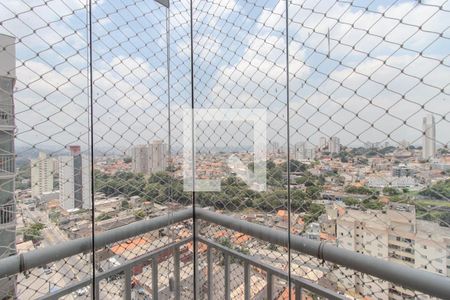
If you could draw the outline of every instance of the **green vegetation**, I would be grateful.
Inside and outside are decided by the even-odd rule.
[[[383,156],[396,150],[396,147],[392,146],[388,146],[377,150],[365,148],[364,147],[352,148],[350,152],[350,154],[354,155],[355,156],[364,156],[368,157],[379,156]]]
[[[445,201],[433,200],[419,200],[415,201],[416,205],[427,206],[442,207],[446,207],[450,208],[450,202]]]
[[[127,164],[132,162],[132,158],[127,156],[128,157],[126,157],[123,159],[124,163],[128,163]]]
[[[134,212],[134,216],[136,220],[141,220],[145,218],[145,214],[146,215],[144,210],[139,210]]]
[[[121,208],[124,210],[131,208],[130,207],[128,200],[122,200],[121,203]]]
[[[450,179],[445,179],[447,180],[440,181],[429,187],[423,190],[419,193],[420,195],[442,200],[449,200],[450,198]]]
[[[348,186],[345,188],[345,192],[351,194],[370,195],[378,195],[379,193],[379,191],[374,190],[364,186]]]
[[[249,188],[247,184],[235,175],[231,175],[221,181],[221,190],[217,192],[196,192],[196,202],[202,206],[211,206],[217,209],[224,209],[232,211],[236,211],[246,208],[256,208],[260,210],[272,212],[279,209],[285,209],[287,205],[287,194],[285,173],[288,164],[275,165],[272,161],[267,161],[268,190],[264,192],[257,192]],[[102,192],[108,197],[123,195],[127,197],[140,196],[143,201],[149,201],[162,204],[169,202],[175,202],[184,205],[190,205],[192,200],[192,193],[184,191],[182,180],[174,178],[167,172],[161,172],[154,174],[147,178],[140,174],[135,174],[128,172],[118,172],[113,176],[99,172],[95,172],[97,192]],[[311,201],[319,199],[325,182],[325,177],[312,175],[308,170],[308,166],[292,159],[290,167],[291,171],[301,174],[296,180],[297,183],[305,185],[305,190],[292,190],[292,208],[300,212],[308,213],[307,219],[312,221],[317,219],[320,214],[325,208],[321,205],[315,204]],[[145,217],[145,211],[139,211],[134,214],[137,220]],[[128,200],[124,200],[120,203],[123,210],[129,208]],[[107,219],[108,215],[99,215],[98,220]]]
[[[360,203],[361,202],[357,199],[353,198],[349,197],[351,198],[347,198],[342,201],[346,204],[344,205],[351,206],[358,206]]]
[[[391,202],[396,202],[408,204],[415,205],[417,218],[420,219],[436,222],[443,226],[450,227],[450,202],[444,200],[428,199],[418,199],[415,195],[421,195],[422,192],[417,193],[415,192],[405,192],[402,194],[389,197]]]
[[[22,190],[26,189],[31,188],[31,181],[30,183],[31,175],[31,167],[30,163],[27,163],[20,166],[21,167],[18,166],[17,174],[15,180],[16,185],[16,189],[20,189]]]
[[[305,172],[308,168],[308,166],[296,160],[290,160],[289,162],[289,166],[290,172]],[[279,166],[283,170],[287,170],[287,162],[285,162]]]
[[[366,209],[370,209],[379,210],[383,208],[384,204],[380,202],[379,202],[377,198],[373,199],[372,198],[365,199],[361,201],[357,199],[351,197],[346,199],[345,198],[344,202],[347,206],[358,207]]]
[[[33,241],[33,242],[41,240],[42,238],[41,233],[42,235],[42,231],[45,227],[45,225],[41,223],[34,223],[25,227],[23,231],[24,241]]]
[[[325,208],[323,205],[314,203],[310,203],[306,208],[306,213],[304,217],[304,221],[305,225],[311,223],[311,222],[315,222],[318,220],[319,216],[325,213]]]
[[[383,191],[382,189],[384,195],[390,196],[394,196],[399,195],[402,193],[399,189],[391,187],[385,187],[384,189],[383,187]]]
[[[376,199],[366,199],[361,202],[361,206],[366,209],[381,210],[384,206],[384,204],[380,202]]]
[[[335,158],[339,158],[341,162],[346,163],[348,163],[351,159],[352,161],[352,156],[353,156],[351,152],[343,151],[338,152],[340,153],[336,153],[331,157]]]
[[[61,215],[60,211],[56,210],[53,210],[49,212],[48,215],[49,218],[52,222],[57,223],[59,222],[60,215]]]
[[[102,221],[107,220],[112,218],[113,217],[105,213],[103,213],[101,214],[95,218],[97,222],[98,221]]]

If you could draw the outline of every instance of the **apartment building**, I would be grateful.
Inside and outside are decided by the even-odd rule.
[[[59,157],[59,174],[60,196],[60,206],[66,210],[86,208],[90,208],[90,165],[89,158],[81,153],[79,145],[73,145],[69,147],[72,156],[63,156]]]
[[[135,173],[140,173],[148,175],[158,172],[166,170],[167,166],[167,157],[168,153],[167,146],[162,140],[156,140],[146,145],[141,145],[135,146],[132,150],[132,171]]]
[[[314,160],[315,158],[315,150],[312,146],[308,146],[306,142],[300,142],[302,143],[297,143],[294,148],[294,159],[299,160],[297,161]]]
[[[340,139],[337,137],[331,137],[329,141],[328,148],[329,152],[332,153],[339,153],[340,151],[341,144],[340,143]]]
[[[16,250],[15,199],[14,191],[15,189],[15,150],[14,145],[15,127],[14,100],[13,96],[16,79],[16,74],[15,67],[16,61],[15,38],[10,36],[0,34],[0,258],[6,257],[15,254]],[[8,279],[0,279],[0,299],[11,297],[14,298],[15,292],[15,276]]]
[[[53,191],[53,184],[54,166],[53,159],[47,157],[46,153],[40,152],[37,159],[31,159],[31,191],[32,197],[36,198],[41,196],[45,193]]]
[[[423,132],[423,141],[422,158],[423,160],[427,160],[432,158],[435,157],[436,153],[436,125],[434,115],[430,114],[423,118],[422,128]]]
[[[134,147],[133,147],[131,155],[132,157],[132,171],[135,173],[141,173],[146,174],[148,171],[148,149],[146,145],[139,145]]]
[[[391,203],[386,212],[375,210],[369,210],[365,211],[352,209],[340,209],[340,213],[336,214],[336,240],[337,246],[363,254],[369,255],[419,269],[450,277],[450,228],[443,227],[436,223],[416,219],[415,206],[411,205]],[[357,296],[367,296],[373,299],[406,299],[416,296],[412,292],[365,274],[339,268],[334,271],[337,286],[343,290],[352,291]]]

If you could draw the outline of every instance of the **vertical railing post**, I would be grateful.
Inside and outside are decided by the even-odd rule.
[[[181,295],[180,278],[180,250],[178,246],[174,251],[174,276],[175,300],[180,300]]]
[[[129,266],[125,269],[124,280],[124,286],[125,284],[124,291],[125,291],[124,295],[124,299],[127,300],[131,300],[131,276],[132,278],[131,266]]]
[[[302,289],[300,285],[298,284],[296,284],[295,287],[295,300],[301,300],[302,298]]]
[[[158,258],[156,255],[152,257],[152,300],[157,300],[158,298]]]
[[[193,226],[193,228],[194,239],[193,240],[193,250],[194,250],[193,254],[194,266],[194,277],[193,279],[195,283],[194,286],[194,299],[200,299],[199,290],[200,292],[199,281],[199,274],[200,276],[199,269],[199,263],[198,258],[199,260],[198,251],[198,240],[199,232],[198,223],[197,225],[195,220]]]
[[[248,261],[245,261],[244,264],[244,299],[246,300],[250,300],[250,267]]]
[[[99,280],[95,278],[94,281],[95,279],[95,288],[93,292],[93,299],[100,299],[100,280]]]
[[[267,299],[269,300],[273,299],[273,274],[269,272],[267,272],[267,284],[266,288],[267,294]]]
[[[225,295],[224,299],[226,300],[230,300],[230,277],[229,279],[230,273],[230,260],[229,255],[228,253],[224,253],[224,262],[225,284],[224,282],[225,286],[224,291]]]
[[[208,292],[207,290],[208,296],[208,300],[213,300],[212,290],[213,288],[213,267],[212,250],[211,246],[208,246],[207,251],[207,286]]]

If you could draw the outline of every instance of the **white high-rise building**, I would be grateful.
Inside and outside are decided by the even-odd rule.
[[[91,207],[90,200],[90,162],[88,157],[80,153],[80,146],[70,146],[71,156],[63,156],[59,157],[59,175],[60,197],[60,206],[66,210],[78,208],[83,208],[87,209]]]
[[[308,160],[312,160],[315,159],[315,149],[311,148],[313,147],[308,147],[306,142],[302,142],[297,144],[296,143],[294,150],[294,159],[300,161]]]
[[[319,148],[321,151],[327,148],[328,144],[327,142],[327,138],[325,137],[320,137],[319,144]]]
[[[140,145],[133,147],[133,148],[131,152],[132,160],[132,171],[135,173],[140,173],[147,174],[148,172],[148,147],[145,145]]]
[[[435,157],[436,153],[436,129],[435,120],[434,116],[430,114],[423,118],[423,123],[422,127],[423,131],[423,141],[422,158],[425,160]]]
[[[165,171],[167,167],[167,145],[161,140],[156,140],[158,141],[153,141],[149,146],[149,173],[152,174],[156,172]]]
[[[16,214],[15,190],[15,150],[14,146],[15,126],[14,101],[14,88],[16,81],[16,63],[15,38],[10,36],[0,34],[0,187],[1,191],[0,196],[0,259],[16,254],[16,222],[15,218]],[[15,299],[15,291],[16,279],[13,277],[0,279],[0,299]]]
[[[337,137],[331,137],[329,142],[328,149],[330,153],[339,153],[340,151],[340,139]]]
[[[43,193],[47,192],[51,192],[53,189],[53,179],[54,171],[53,167],[54,167],[53,159],[47,158],[46,153],[40,151],[38,158],[31,160],[31,189],[32,197],[40,197]]]
[[[167,166],[167,146],[162,140],[157,140],[152,142],[148,145],[138,145],[132,149],[132,171],[135,173],[141,173],[150,175],[156,172],[164,171]]]

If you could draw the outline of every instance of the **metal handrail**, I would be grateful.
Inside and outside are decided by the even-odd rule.
[[[364,273],[435,297],[450,299],[450,278],[387,261],[366,255],[357,253],[322,242],[312,240],[298,236],[291,235],[290,245],[292,250],[296,251]],[[92,252],[91,238],[82,238],[65,242],[51,247],[39,249],[22,254],[12,256],[0,260],[0,278],[12,275],[68,257],[81,253]],[[151,231],[192,218],[192,209],[184,209],[168,215],[140,221],[101,233],[95,236],[94,243],[95,249]],[[287,232],[252,223],[229,216],[202,209],[196,208],[195,212],[196,218],[228,228],[280,246],[287,246],[289,237]]]
[[[371,275],[390,282],[398,284],[406,288],[419,291],[432,296],[450,300],[450,278],[442,276],[429,272],[413,268],[403,265],[387,261],[334,246],[324,242],[320,242],[291,234],[290,241],[291,250],[297,251],[317,258],[321,260],[331,262],[356,271]],[[212,212],[204,209],[196,208],[196,215],[197,218],[252,236],[261,240],[282,246],[287,247],[289,238],[287,232],[252,223],[229,216]]]
[[[264,271],[268,274],[275,276],[284,280],[291,280],[294,286],[301,289],[305,289],[313,293],[326,298],[327,299],[335,299],[337,300],[348,299],[344,296],[340,295],[336,292],[332,291],[331,290],[309,280],[293,275],[289,276],[287,272],[284,272],[265,263],[251,256],[243,254],[235,250],[230,249],[224,246],[209,239],[199,237],[199,241],[207,245],[209,251],[210,247],[218,250],[223,253],[230,255],[249,265],[244,267],[247,268],[251,265],[255,267]],[[273,293],[268,291],[268,295],[267,299],[273,299]],[[212,284],[212,280],[208,280],[208,284]],[[230,281],[226,277],[225,282]],[[229,276],[229,274],[225,273],[225,276]],[[208,288],[209,291],[212,288]]]
[[[87,253],[92,252],[92,241],[91,237],[87,237],[68,241],[53,246],[38,249],[28,252],[4,258],[0,260],[0,278],[24,272],[31,269],[81,253]],[[168,215],[160,216],[147,220],[143,220],[100,233],[94,237],[94,241],[95,249],[99,249],[113,243],[165,227],[166,226],[190,219],[192,216],[192,209],[184,209]]]
[[[132,267],[149,260],[157,261],[159,255],[169,250],[176,252],[179,251],[180,247],[191,241],[193,237],[189,237],[177,242],[166,245],[151,251],[141,256],[128,261],[122,265],[114,267],[108,270],[96,274],[95,279],[98,282],[106,279],[112,275],[115,275],[121,273],[126,273],[131,270]],[[56,300],[81,288],[89,286],[92,282],[93,278],[91,276],[78,281],[80,282],[73,283],[61,289],[50,292],[39,299],[45,299],[49,300],[52,299]],[[131,295],[131,278],[127,278],[125,288],[125,295]],[[96,295],[100,295],[99,284],[94,285],[97,290],[93,291]],[[157,276],[152,277],[152,281],[157,281]],[[178,280],[175,284],[179,287],[179,277]],[[174,270],[175,274],[180,270]],[[127,275],[131,276],[131,272]],[[99,297],[95,298],[99,300]]]

